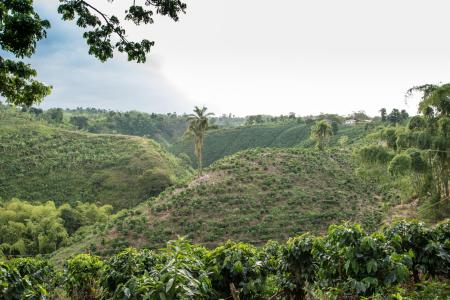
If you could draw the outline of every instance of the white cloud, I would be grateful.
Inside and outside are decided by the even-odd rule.
[[[53,53],[39,56],[39,72],[49,78],[58,79],[55,84],[55,93],[45,104],[68,103],[72,106],[86,106],[86,102],[110,108],[130,109],[135,108],[150,111],[189,111],[193,104],[204,104],[217,113],[231,112],[241,115],[259,113],[281,114],[293,111],[301,115],[325,112],[335,112],[343,114],[362,109],[375,115],[380,108],[406,108],[412,113],[416,111],[415,104],[405,107],[404,94],[407,89],[416,84],[447,82],[450,78],[450,40],[446,38],[450,22],[447,14],[450,9],[450,2],[443,0],[398,0],[394,1],[328,0],[307,1],[293,0],[268,1],[264,0],[189,0],[187,13],[178,24],[160,16],[151,27],[131,29],[130,37],[144,37],[157,41],[147,65],[141,66],[120,59],[103,65],[88,55],[80,36],[70,37],[77,49],[67,60],[64,44],[52,49]],[[96,0],[103,8],[117,13],[125,8],[126,2]],[[74,27],[66,24],[63,32],[74,32]],[[48,5],[49,1],[44,1],[46,8],[56,9],[56,4]]]

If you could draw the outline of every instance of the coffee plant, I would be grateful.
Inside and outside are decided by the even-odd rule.
[[[391,299],[395,300],[448,299],[450,295],[449,277],[450,221],[428,229],[423,223],[401,221],[372,234],[367,233],[358,225],[344,224],[331,226],[326,235],[316,237],[308,233],[289,239],[286,243],[269,242],[261,249],[248,244],[230,241],[212,250],[191,244],[182,238],[168,243],[165,248],[155,251],[129,248],[106,259],[88,254],[79,254],[67,260],[62,277],[47,260],[40,258],[0,258],[0,299],[76,299],[146,299],[157,300],[180,299],[296,299]]]

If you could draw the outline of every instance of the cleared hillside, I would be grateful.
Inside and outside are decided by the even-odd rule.
[[[15,197],[25,200],[36,201],[53,200],[57,203],[67,202],[72,203],[78,201],[111,204],[116,208],[127,208],[132,207],[151,196],[157,194],[169,185],[173,184],[191,175],[191,169],[152,140],[122,135],[99,135],[65,130],[31,118],[24,114],[8,111],[0,111],[0,197],[6,200]]]
[[[216,162],[202,177],[196,179],[184,187],[171,188],[156,198],[142,204],[118,218],[104,230],[100,236],[86,234],[83,242],[72,245],[72,250],[66,252],[77,252],[87,248],[92,251],[113,252],[122,247],[130,245],[141,247],[157,247],[179,235],[207,246],[213,246],[230,239],[259,244],[271,239],[282,240],[305,231],[324,233],[328,225],[345,220],[358,221],[370,228],[379,222],[382,216],[379,198],[375,195],[374,188],[357,178],[348,160],[348,154],[323,152],[301,149],[280,149],[263,148],[244,151]]]
[[[298,145],[308,147],[314,146],[315,142],[310,140],[310,125],[304,124],[293,123],[269,123],[260,125],[244,126],[227,129],[221,129],[208,132],[206,136],[203,157],[205,167],[220,159],[243,150],[260,147],[275,147],[286,148]],[[357,125],[353,126],[340,126],[338,133],[331,138],[330,145],[337,145],[339,138],[345,135],[348,136],[348,143],[353,143],[366,135],[365,125]],[[194,144],[192,140],[188,138],[180,141],[169,147],[169,150],[176,155],[183,153],[187,154],[195,166]]]

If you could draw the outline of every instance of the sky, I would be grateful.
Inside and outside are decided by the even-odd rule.
[[[53,86],[53,92],[40,107],[94,107],[117,110],[138,110],[148,112],[190,112],[194,105],[204,105],[217,114],[230,113],[241,116],[256,114],[269,114],[276,115],[294,112],[299,115],[326,113],[348,114],[354,111],[364,110],[371,115],[376,115],[381,107],[406,109],[413,115],[416,111],[417,99],[411,99],[406,103],[404,97],[406,90],[413,86],[428,83],[445,83],[450,81],[450,41],[448,37],[450,1],[446,0],[338,0],[273,0],[185,0],[189,8],[177,23],[165,17],[155,17],[155,24],[138,28],[130,25],[128,32],[130,38],[146,38],[156,43],[145,65],[127,61],[124,56],[117,54],[113,60],[102,63],[89,55],[80,29],[70,22],[62,22],[56,12],[58,0],[35,0],[39,14],[51,21],[52,27],[48,32],[48,38],[38,43],[38,50],[31,62],[38,72],[39,79]],[[111,3],[105,0],[89,1],[109,13],[121,16],[131,0],[117,0]]]

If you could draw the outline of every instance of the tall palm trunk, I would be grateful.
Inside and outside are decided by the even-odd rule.
[[[198,172],[198,174],[199,178],[202,174],[203,168],[202,150],[203,146],[203,137],[200,135],[195,138],[195,151],[197,158]]]

